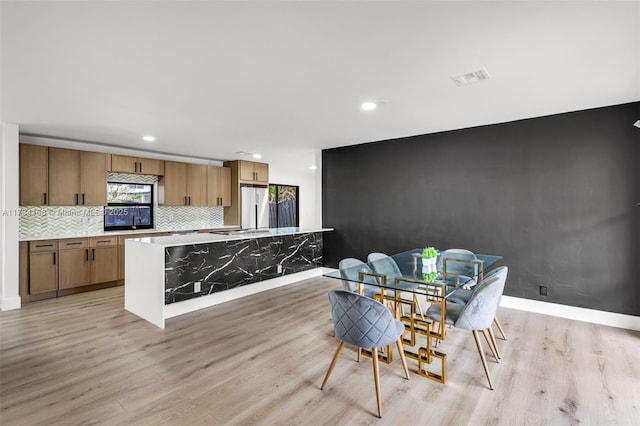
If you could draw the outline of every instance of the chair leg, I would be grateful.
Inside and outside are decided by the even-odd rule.
[[[496,347],[495,347],[493,342],[489,334],[488,328],[484,330],[482,330],[483,334],[496,361],[497,363],[501,362],[499,361],[500,359],[499,354]]]
[[[507,340],[507,338],[502,326],[497,316],[494,316],[494,321],[499,330],[503,340]]]
[[[408,381],[409,379],[409,374],[403,347],[402,340],[402,336],[399,336],[397,340],[397,346],[405,374]]]
[[[480,356],[489,384],[490,389],[493,390],[493,386],[488,368],[486,360],[478,334],[478,330],[472,330],[476,345],[479,352]]]
[[[376,392],[377,405],[378,413],[378,417],[381,418],[382,408],[381,404],[380,387],[379,371],[378,354],[378,348],[372,348],[372,353],[373,369],[374,377]]]
[[[339,345],[336,351],[325,377],[321,386],[321,390],[323,390],[335,366],[341,352],[345,344],[344,341],[340,341]]]
[[[488,330],[488,332],[494,347],[497,355],[498,359],[501,359],[501,354],[500,354],[495,335],[491,327],[489,327]]]

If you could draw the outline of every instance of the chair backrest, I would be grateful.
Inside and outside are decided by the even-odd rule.
[[[479,273],[478,265],[472,263],[452,261],[446,261],[446,272],[449,274],[453,274],[465,276],[471,278],[477,277]],[[448,249],[441,252],[437,262],[439,271],[443,271],[443,264],[445,263],[445,259],[457,259],[467,261],[473,261],[478,260],[474,253],[465,249]]]
[[[506,280],[506,272],[504,273],[496,273],[489,277],[484,279],[478,286],[467,303],[460,312],[454,326],[458,328],[474,330],[483,330],[491,326],[501,299]]]
[[[392,285],[395,277],[402,276],[401,270],[393,258],[383,253],[378,252],[374,252],[369,254],[367,258],[367,262],[374,272],[381,274],[387,275],[387,284]]]
[[[357,292],[358,288],[358,272],[372,272],[372,271],[368,264],[356,258],[344,258],[339,263],[339,268],[344,290],[353,292]],[[365,276],[364,281],[366,283],[375,284],[375,278],[371,276]]]
[[[402,331],[399,332],[396,321],[390,311],[380,303],[370,298],[352,292],[341,290],[330,290],[328,295],[336,337],[345,342],[358,347],[371,348],[385,346],[396,341]]]

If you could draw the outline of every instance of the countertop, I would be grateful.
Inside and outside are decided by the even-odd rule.
[[[260,232],[235,233],[230,235],[226,235],[219,233],[197,233],[156,237],[145,237],[134,240],[136,241],[149,244],[158,245],[165,247],[198,244],[246,239],[253,238],[260,238],[276,236],[308,233],[333,231],[333,228],[306,228],[291,227],[287,228],[270,228]]]
[[[110,236],[119,235],[144,234],[173,232],[174,233],[182,233],[189,232],[190,230],[172,229],[143,229],[139,230],[120,230],[96,232],[74,233],[46,234],[20,235],[19,241],[32,241],[58,239]],[[207,230],[216,231],[235,230],[240,228],[237,226],[226,226],[222,225],[209,228],[202,228]],[[191,230],[195,233],[199,230]],[[210,235],[212,234],[205,233],[204,235]],[[186,234],[190,236],[195,234]]]

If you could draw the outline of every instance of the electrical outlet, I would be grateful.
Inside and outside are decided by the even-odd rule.
[[[540,285],[539,288],[539,294],[542,296],[548,296],[548,286],[544,285]]]
[[[201,282],[195,282],[194,285],[194,292],[196,292],[196,293],[201,291]]]
[[[279,264],[277,266],[277,273],[282,273],[282,266],[283,265]]]

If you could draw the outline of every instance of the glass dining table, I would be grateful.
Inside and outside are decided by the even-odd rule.
[[[405,327],[405,333],[402,338],[406,357],[416,360],[418,364],[417,374],[442,383],[446,382],[446,354],[436,350],[437,344],[446,338],[446,328],[442,323],[434,330],[434,321],[425,314],[427,309],[440,309],[440,318],[446,318],[446,302],[458,288],[466,288],[481,281],[485,273],[495,266],[502,258],[501,256],[480,254],[462,255],[438,253],[437,259],[422,259],[422,248],[417,248],[351,267],[328,272],[323,276],[354,283],[359,293],[369,295],[389,307]],[[390,346],[379,352],[380,360],[389,364],[392,360],[392,351]],[[359,347],[358,355],[372,356],[370,351]],[[439,360],[438,366],[433,360]]]

